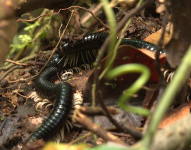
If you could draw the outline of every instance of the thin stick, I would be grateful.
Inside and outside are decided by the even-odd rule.
[[[95,133],[89,133],[87,134],[82,136],[74,140],[67,144],[68,145],[72,145],[76,143],[81,140],[93,135]]]
[[[77,6],[72,6],[64,9],[60,9],[57,13],[48,13],[50,14],[41,15],[35,18],[30,20],[24,19],[19,19],[15,22],[23,21],[32,22],[40,18],[48,15],[59,14],[60,12],[61,11],[65,10],[69,10],[73,8],[79,8],[84,10],[88,12],[97,20],[104,26],[109,29],[109,27],[102,22],[98,17],[96,17],[92,11],[90,11],[87,9],[83,7]]]
[[[101,6],[102,8],[102,3],[101,3],[95,7],[92,12],[92,13],[96,13],[99,9],[100,11]],[[90,14],[87,15],[87,16],[82,19],[81,24],[83,24],[88,20],[89,20],[92,15]]]
[[[53,51],[48,60],[46,63],[38,73],[37,76],[41,73],[41,72],[46,66],[50,60],[56,50],[62,39],[62,37],[63,37],[68,26],[75,11],[72,10],[72,12],[68,22],[59,40],[56,46],[53,50]]]
[[[8,62],[18,65],[23,66],[27,66],[28,64],[23,63],[19,63],[15,61],[9,60],[11,59],[7,59],[4,61]]]
[[[119,138],[113,135],[102,128],[96,124],[91,121],[88,117],[80,112],[81,111],[76,110],[72,119],[74,122],[78,122],[79,123],[92,132],[99,136],[103,138],[104,140],[109,141],[118,142],[116,143],[124,144]]]
[[[166,82],[164,78],[163,74],[161,70],[159,57],[160,53],[160,51],[162,48],[163,43],[164,39],[165,32],[167,23],[168,23],[168,14],[166,10],[163,20],[163,24],[162,33],[159,41],[158,42],[157,47],[156,45],[156,50],[157,50],[155,54],[155,66],[159,75],[159,79],[160,83],[159,81],[159,87],[160,85],[162,89],[162,87],[165,88],[166,86]]]
[[[25,62],[29,60],[33,59],[37,57],[37,55],[31,55],[33,56],[29,56],[17,61],[14,62],[19,63]],[[14,66],[14,64],[10,64],[4,67],[2,67],[1,66],[0,71],[5,71],[9,69],[13,66]],[[41,52],[42,54],[46,54],[52,52],[52,50],[50,51]]]

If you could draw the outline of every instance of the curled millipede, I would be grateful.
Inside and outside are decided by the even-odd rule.
[[[36,84],[41,85],[37,87],[39,88],[41,87],[43,88],[47,91],[45,92],[53,90],[55,91],[53,93],[56,99],[55,105],[53,110],[49,117],[48,118],[30,137],[26,142],[30,141],[34,139],[42,139],[46,141],[49,139],[63,127],[64,123],[67,119],[72,106],[73,95],[73,91],[71,86],[69,83],[65,82],[61,82],[57,84],[51,85],[54,83],[48,82],[48,80],[53,74],[54,73],[57,71],[57,68],[53,67],[49,67],[51,68],[48,68],[41,73],[40,78],[37,79],[35,83]],[[40,91],[38,91],[39,93],[42,94],[42,92]]]
[[[36,139],[42,139],[46,141],[56,134],[66,123],[68,116],[72,106],[72,100],[73,94],[71,84],[64,82],[57,84],[50,82],[51,78],[58,72],[64,69],[64,70],[84,64],[88,64],[94,62],[98,54],[98,50],[102,45],[105,40],[109,34],[107,33],[94,33],[85,35],[82,39],[74,41],[71,43],[66,43],[61,45],[59,49],[55,50],[58,54],[53,57],[47,65],[47,68],[43,71],[41,73],[37,78],[35,82],[35,89],[38,94],[42,97],[51,100],[57,99],[56,100],[55,106],[52,112],[48,118],[31,136],[26,142]],[[120,45],[130,45],[137,48],[144,48],[154,52],[156,51],[156,46],[148,42],[137,40],[133,40],[123,39]],[[82,68],[89,68],[89,65],[83,65]],[[54,65],[56,67],[50,67]]]

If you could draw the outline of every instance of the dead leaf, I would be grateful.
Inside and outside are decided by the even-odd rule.
[[[184,103],[175,109],[170,110],[166,115],[159,125],[159,128],[163,128],[168,126],[173,123],[188,115],[189,115],[190,112],[191,102],[187,103],[188,102]]]
[[[145,65],[149,68],[150,68],[151,74],[150,78],[148,82],[149,83],[158,83],[158,74],[155,68],[154,61],[154,52],[151,52],[147,50],[139,50],[129,46],[123,45],[118,48],[118,51],[117,56],[114,62],[114,68],[116,67],[124,64],[137,63]],[[112,80],[108,80],[104,79],[101,80],[101,87],[100,91],[102,91],[102,96],[104,100],[105,104],[110,105],[117,103],[119,97],[125,89],[126,89],[133,83],[137,80],[140,75],[141,74],[135,73],[132,73],[128,74],[122,75]],[[92,84],[94,83],[94,71],[90,76],[86,84],[86,86],[83,93],[84,101],[85,102],[89,102],[91,103]],[[135,104],[137,102],[142,105],[142,101],[145,94],[145,90],[141,90],[138,94],[138,97],[133,97],[130,101]],[[160,59],[162,64],[164,63],[166,59],[164,55],[161,55]],[[101,65],[104,66],[106,58],[102,60]],[[103,67],[101,69],[101,71],[103,71]]]
[[[144,40],[148,42],[152,43],[156,45],[158,44],[158,42],[160,39],[162,33],[162,29],[161,29],[156,32],[150,35],[146,38]],[[165,33],[163,47],[166,45],[167,45],[167,44],[170,40],[172,36],[173,28],[172,24],[170,22],[166,27],[166,32]]]

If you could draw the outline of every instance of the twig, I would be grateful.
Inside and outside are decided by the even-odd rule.
[[[68,145],[72,145],[80,141],[81,140],[93,135],[93,133],[89,133],[87,134],[82,136],[74,140],[71,140],[73,141],[67,144]]]
[[[16,93],[19,95],[24,98],[28,99],[30,97],[26,96],[25,96],[19,93]]]
[[[37,17],[29,20],[27,19],[18,19],[16,22],[24,21],[29,22],[33,22],[40,18],[50,15],[57,14],[59,13],[49,13],[47,14],[40,15]]]
[[[74,140],[73,140],[69,143],[66,145],[72,145],[82,140],[83,139],[84,139],[93,135],[95,133],[89,133],[87,134],[82,136]],[[109,134],[110,133],[117,136],[126,137],[133,137],[131,135],[122,133],[112,132],[110,130]],[[107,130],[106,128],[105,130]]]
[[[11,59],[7,59],[4,61],[8,62],[18,65],[23,66],[27,66],[28,64],[23,63],[19,63],[15,61],[9,60]]]
[[[104,26],[109,29],[109,27],[102,22],[99,18],[95,16],[93,12],[83,7],[77,6],[73,6],[69,7],[65,9],[61,9],[57,12],[59,13],[60,11],[67,10],[73,8],[79,8],[84,10],[88,12],[97,20]]]
[[[30,66],[37,66],[35,65],[44,66],[45,64],[45,62],[41,62],[29,61],[28,64]]]
[[[73,137],[71,141],[74,141],[75,137],[76,139],[77,137],[78,136],[80,132],[79,133],[80,129],[80,127]]]
[[[17,81],[9,81],[9,83],[14,83],[18,82],[18,83],[22,82],[22,83],[33,79],[37,77],[37,75],[35,75],[33,76],[28,78],[16,80]]]
[[[79,123],[85,127],[92,132],[101,137],[105,140],[108,141],[112,141],[117,143],[124,144],[119,138],[113,135],[97,125],[98,124],[93,123],[88,117],[81,113],[79,112],[81,111],[76,110],[78,111],[75,111],[74,115],[72,119],[73,119],[73,122],[77,122]]]
[[[22,59],[18,61],[14,61],[17,63],[20,63],[25,62],[29,60],[33,59],[37,57],[37,55],[31,55],[33,56],[29,56]],[[10,64],[4,67],[2,67],[1,66],[0,71],[5,71],[9,69],[13,66],[14,66],[14,64]],[[52,50],[50,51],[41,52],[41,53],[46,54],[52,52]]]
[[[33,79],[36,78],[36,75],[25,79],[20,79],[13,81],[9,81],[9,84],[14,84],[9,86],[10,87],[0,88],[0,90],[3,89],[11,89],[17,87],[19,83],[24,83],[25,82]]]
[[[95,108],[89,107],[81,107],[79,110],[80,112],[86,115],[91,116],[101,115],[105,115],[105,112],[102,107],[93,107]],[[119,113],[119,112],[116,108],[112,107],[108,107],[110,108],[107,108],[109,112],[110,113],[114,115]]]
[[[37,77],[46,66],[50,60],[56,50],[62,39],[62,37],[63,37],[68,26],[75,11],[73,9],[72,12],[67,24],[59,40],[57,44],[53,50],[47,62],[46,63],[38,73],[37,75]]]
[[[163,28],[162,29],[162,33],[159,41],[158,42],[157,46],[156,47],[157,50],[155,54],[155,66],[157,71],[159,75],[159,86],[161,91],[163,88],[163,92],[165,87],[166,87],[166,82],[164,78],[163,74],[161,70],[160,63],[159,54],[160,56],[160,51],[162,48],[163,43],[164,39],[165,32],[167,23],[168,23],[168,14],[166,11],[163,19],[163,25],[162,23]],[[160,98],[159,96],[157,99],[157,102]]]
[[[120,133],[114,132],[109,132],[112,133],[114,135],[124,137],[133,137],[129,134]]]
[[[64,9],[60,9],[57,13],[53,13],[45,14],[44,16],[44,14],[37,17],[29,20],[25,19],[18,19],[17,22],[22,21],[32,22],[42,17],[49,15],[55,14],[59,14],[61,12],[59,11],[69,10],[73,8],[77,8],[82,9],[88,12],[97,20],[104,26],[109,29],[109,27],[102,22],[99,18],[95,16],[93,12],[83,7],[77,6],[72,6]]]
[[[81,22],[81,24],[83,24],[88,20],[90,19],[91,15],[89,14],[83,18]],[[101,3],[95,7],[92,12],[92,13],[96,13],[102,6],[102,3]]]

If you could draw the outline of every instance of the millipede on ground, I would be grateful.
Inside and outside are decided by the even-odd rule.
[[[38,77],[38,85],[40,85],[41,86],[37,88],[44,88],[45,91],[53,90],[54,91],[53,94],[56,98],[56,102],[54,108],[52,112],[48,118],[41,126],[38,130],[34,132],[31,136],[26,142],[27,142],[33,139],[42,139],[46,141],[47,140],[56,133],[63,127],[64,123],[67,119],[72,105],[73,93],[73,92],[72,88],[70,84],[66,82],[61,82],[58,84],[51,85],[54,84],[49,82],[48,81],[49,77],[53,74],[53,72],[57,71],[57,68],[55,67],[50,67],[43,71],[41,75],[44,77]],[[47,79],[45,82],[44,78],[45,79]],[[42,81],[41,78],[43,78],[43,79]]]
[[[81,64],[88,64],[94,62],[97,56],[98,50],[102,45],[105,40],[109,34],[107,33],[94,33],[85,35],[82,39],[74,41],[71,43],[66,43],[61,45],[59,49],[56,50],[57,55],[54,56],[48,64],[46,69],[38,76],[35,82],[35,89],[38,94],[44,98],[51,100],[56,99],[55,107],[50,115],[46,121],[42,124],[40,128],[31,135],[27,142],[33,139],[42,139],[46,141],[48,140],[59,131],[66,122],[68,116],[72,105],[72,99],[73,95],[72,88],[70,84],[65,82],[61,82],[57,84],[51,83],[50,80],[56,73],[69,68],[78,66],[82,65],[84,68],[88,68],[88,65],[83,65]],[[148,42],[137,40],[133,40],[123,39],[120,45],[130,45],[137,48],[144,48],[154,52],[156,51],[156,46]],[[56,67],[50,67],[54,65]]]
[[[76,66],[80,66],[81,64],[85,64],[89,63],[94,62],[97,56],[98,50],[102,45],[105,40],[109,35],[109,33],[93,33],[91,34],[86,34],[83,38],[83,39],[78,40],[68,43],[62,44],[56,52],[57,53],[62,55],[63,56],[61,61],[59,63],[59,68],[68,68]],[[156,52],[156,46],[153,44],[145,41],[130,39],[123,39],[120,45],[128,45],[132,46],[136,48],[142,48],[147,49],[153,52]]]

